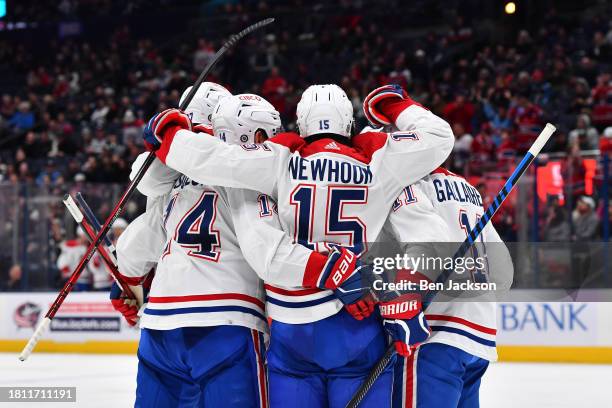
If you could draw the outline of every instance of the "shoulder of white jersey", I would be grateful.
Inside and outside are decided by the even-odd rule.
[[[302,138],[297,133],[293,132],[283,132],[269,139],[262,144],[267,145],[275,145],[284,147],[288,148],[292,152],[298,150],[305,145],[306,145],[306,141]]]
[[[297,134],[292,132],[288,132],[282,133],[264,142],[265,146],[280,146],[287,149],[291,153],[299,153],[301,157],[306,157],[322,153],[330,153],[352,159],[365,164],[369,164],[374,154],[386,145],[388,134],[382,132],[370,131],[361,133],[351,138],[350,142],[344,142],[335,140],[331,138],[323,138],[311,142]]]
[[[479,207],[483,207],[483,201],[478,189],[462,176],[442,167],[438,167],[428,175],[421,179],[427,183],[429,191],[436,200],[441,203],[448,201],[475,205]]]
[[[443,167],[438,167],[429,174],[432,175],[439,175],[455,177],[465,180],[465,178],[461,175],[455,173]]]

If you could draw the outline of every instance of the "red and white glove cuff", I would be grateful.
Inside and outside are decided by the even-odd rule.
[[[387,115],[384,109],[383,101],[391,101],[395,99],[402,101],[402,97],[395,92],[387,91],[389,92],[384,92],[378,93],[367,100],[367,105],[366,105],[368,114],[366,114],[371,123],[385,125],[390,125],[392,122],[392,118]]]
[[[156,152],[157,157],[165,164],[173,139],[179,130],[187,130],[192,131],[192,124],[187,114],[176,109],[167,109],[161,113],[155,120],[153,127],[153,134],[161,144],[160,148]]]

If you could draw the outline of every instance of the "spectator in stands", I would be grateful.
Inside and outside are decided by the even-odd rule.
[[[592,272],[594,249],[590,243],[599,239],[600,227],[600,221],[595,211],[595,202],[593,198],[588,196],[581,196],[577,203],[576,208],[572,214],[574,229],[572,252],[572,268],[575,278],[575,285],[579,287],[589,280]]]
[[[542,234],[543,241],[550,242],[569,242],[571,237],[571,229],[567,215],[563,207],[559,204],[559,200],[555,196],[555,200],[550,200],[546,210],[547,212]]]
[[[568,141],[571,145],[578,143],[581,150],[594,150],[598,148],[599,142],[599,133],[595,127],[591,126],[591,122],[590,117],[586,114],[580,114],[577,119],[576,128],[569,132]]]
[[[513,100],[512,105],[509,111],[509,117],[513,120],[516,127],[516,133],[515,137],[517,145],[520,151],[524,151],[528,149],[531,144],[535,139],[541,130],[542,126],[542,118],[543,112],[541,107],[531,101],[529,91],[524,91]]]
[[[474,139],[472,135],[465,131],[464,126],[458,122],[452,126],[455,137],[455,143],[453,149],[453,170],[462,173],[462,170],[467,163],[472,152],[471,150],[472,144]]]
[[[0,291],[16,291],[21,290],[22,284],[22,269],[19,264],[15,264],[8,270],[8,279],[4,282],[3,282],[1,288],[0,286]]]
[[[577,203],[576,208],[572,214],[574,225],[574,241],[581,242],[596,241],[599,237],[599,227],[600,221],[595,211],[595,202],[593,198],[588,196],[581,196]]]
[[[265,98],[283,115],[287,115],[285,100],[285,94],[287,93],[288,87],[286,79],[280,75],[278,67],[272,67],[269,75],[264,82],[261,89],[262,95]]]
[[[193,61],[193,67],[194,71],[199,72],[203,70],[206,67],[213,57],[215,53],[215,51],[212,43],[201,38],[198,42],[197,48],[194,54]]]
[[[142,142],[141,132],[145,122],[141,119],[135,116],[132,110],[128,109],[124,114],[123,119],[123,125],[122,136],[124,144],[132,143],[141,144]]]
[[[565,181],[566,196],[572,196],[572,201],[576,203],[579,197],[585,194],[585,176],[587,171],[580,147],[578,142],[576,139],[569,147],[568,156],[565,161],[562,162],[562,167],[561,171]]]
[[[24,131],[33,128],[35,119],[29,102],[23,100],[18,106],[18,110],[12,116],[9,121],[9,125],[20,131]]]
[[[612,153],[612,126],[610,126],[605,129],[603,133],[603,136],[600,140],[599,148],[602,154],[604,153],[608,153],[608,154]]]
[[[43,169],[38,175],[36,179],[36,183],[40,186],[45,185],[50,185],[55,184],[59,180],[63,180],[61,172],[56,168],[55,162],[51,159],[48,159],[45,166]]]
[[[483,102],[483,111],[492,128],[498,136],[500,132],[504,130],[510,130],[512,126],[512,121],[509,117],[507,108],[505,104],[500,104],[496,108],[487,100]],[[499,138],[497,143],[499,145]]]
[[[471,158],[469,164],[469,174],[472,175],[477,174],[481,175],[483,172],[488,171],[495,167],[494,162],[494,157],[495,145],[491,134],[492,130],[488,122],[485,122],[481,127],[480,132],[476,134],[470,146],[471,154],[470,153]]]
[[[472,119],[475,113],[475,107],[472,103],[468,101],[464,93],[458,93],[455,97],[454,101],[447,104],[444,108],[442,113],[444,118],[452,125],[460,124],[467,134],[472,133]]]

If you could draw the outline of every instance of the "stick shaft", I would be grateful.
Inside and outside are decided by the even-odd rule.
[[[110,274],[115,280],[127,297],[135,300],[135,297],[128,285],[122,280],[118,267],[116,258],[106,245],[100,245],[97,249],[106,265]],[[97,231],[83,215],[71,196],[67,195],[64,200],[64,203],[70,212],[85,232],[91,241],[95,238]]]
[[[394,356],[395,352],[395,345],[391,344],[387,349],[385,353],[371,370],[366,380],[362,384],[360,388],[353,396],[346,406],[348,408],[358,407],[361,402],[378,378],[386,368],[389,363]]]
[[[82,211],[82,215],[84,218],[90,225],[96,233],[100,230],[102,226],[80,192],[77,192],[75,196],[75,200],[78,205]],[[106,246],[113,254],[116,258],[116,251],[114,245],[108,237],[109,236],[104,236],[104,242]]]

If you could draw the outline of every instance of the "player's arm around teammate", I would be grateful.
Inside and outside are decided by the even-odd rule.
[[[277,177],[287,165],[291,154],[305,145],[304,139],[290,132],[258,146],[228,145],[218,139],[198,138],[178,113],[173,113],[174,121],[166,126],[152,128],[154,136],[147,143],[149,148],[156,151],[157,157],[168,166],[201,183],[256,190],[277,198]],[[355,136],[353,144],[372,155],[371,166],[378,168],[391,180],[388,184],[389,195],[395,197],[406,181],[415,182],[441,164],[450,154],[455,139],[448,123],[425,109],[408,97],[398,96],[399,102],[390,105],[383,102],[376,105],[384,112],[392,105],[393,111],[389,114],[401,132],[389,133],[370,132]]]

